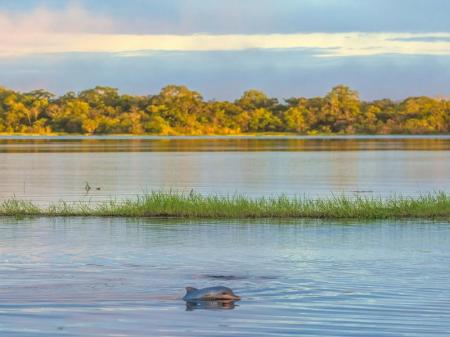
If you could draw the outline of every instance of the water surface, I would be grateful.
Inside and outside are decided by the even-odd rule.
[[[205,194],[244,194],[248,196],[277,195],[304,195],[310,197],[322,197],[334,194],[360,194],[382,196],[397,194],[411,196],[438,191],[450,192],[450,137],[323,137],[319,138],[303,137],[227,137],[143,137],[139,138],[119,137],[55,137],[4,137],[0,139],[0,199],[15,197],[43,203],[60,200],[73,201],[83,200],[96,201],[127,198],[153,190],[175,190],[188,191],[192,189]],[[84,190],[87,182],[92,188],[88,193]]]
[[[450,224],[438,222],[390,222],[352,223],[311,221],[271,222],[172,222],[168,220],[135,220],[86,218],[17,220],[0,218],[0,335],[5,336],[289,336],[450,336]],[[189,310],[181,299],[184,286],[206,287],[225,284],[244,298],[233,309]]]

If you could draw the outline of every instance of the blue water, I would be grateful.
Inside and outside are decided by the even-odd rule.
[[[306,196],[310,198],[328,197],[332,194],[361,195],[388,197],[394,194],[413,196],[440,191],[450,193],[450,137],[328,137],[248,138],[189,137],[179,138],[149,137],[145,138],[99,137],[90,138],[58,137],[54,138],[42,137],[7,137],[0,140],[0,200],[16,197],[43,204],[60,201],[86,201],[93,202],[115,199],[133,198],[137,195],[153,190],[179,190],[188,192],[192,189],[203,194],[242,194],[252,197],[284,194]],[[92,188],[88,194],[85,189],[87,182]]]
[[[3,217],[0,221],[0,336],[324,336],[450,336],[450,222],[394,222],[378,221],[369,223],[308,221],[273,222],[216,222],[80,218],[34,219],[17,220]],[[204,287],[222,285],[230,287],[244,299],[233,308],[189,311],[182,299],[184,286]]]

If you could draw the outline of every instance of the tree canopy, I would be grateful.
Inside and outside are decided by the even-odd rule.
[[[276,98],[272,98],[257,90],[246,91],[242,96],[233,102],[225,101],[205,101],[201,94],[184,86],[169,85],[162,89],[158,95],[136,96],[121,94],[114,88],[100,86],[78,93],[70,92],[58,97],[45,90],[36,90],[23,93],[0,87],[0,133],[23,133],[42,134],[61,133],[84,134],[132,134],[191,135],[233,134],[267,132],[291,132],[301,134],[442,134],[450,133],[450,100],[441,98],[423,97],[411,97],[399,102],[386,99],[367,102],[361,100],[357,92],[344,85],[338,85],[323,97],[298,97],[288,98],[281,102]]]

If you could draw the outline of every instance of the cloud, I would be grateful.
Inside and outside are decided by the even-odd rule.
[[[314,52],[316,56],[327,57],[370,56],[388,54],[413,55],[450,55],[450,33],[405,33],[393,32],[389,33],[363,32],[256,34],[211,34],[206,33],[185,35],[186,34],[153,34],[121,33],[123,22],[73,5],[59,10],[39,8],[25,14],[16,12],[0,12],[0,56],[16,56],[59,53],[114,53],[120,56],[133,56],[154,51],[235,51],[259,49],[266,50],[306,49]]]
[[[136,52],[164,51],[234,51],[256,49],[311,49],[320,50],[316,56],[349,57],[347,56],[367,56],[387,54],[432,55],[450,55],[450,44],[446,39],[450,38],[450,33],[413,34],[409,33],[322,33],[294,34],[240,35],[211,35],[205,34],[183,35],[138,35],[75,33],[52,33],[40,32],[9,34],[0,33],[0,55],[7,56],[53,53],[122,53],[125,57],[129,52],[135,56]]]
[[[44,7],[39,8],[27,13],[20,13],[4,11],[0,11],[0,39],[6,37],[15,38],[22,38],[28,35],[50,35],[54,33],[107,33],[113,31],[113,20],[109,17],[98,14],[94,15],[84,8],[76,5],[71,5],[62,10],[50,10]]]
[[[72,2],[86,9],[93,15],[106,15],[114,19],[115,27],[122,33],[149,34],[192,34],[204,32],[215,34],[254,34],[312,32],[350,32],[354,31],[373,32],[385,31],[394,32],[425,32],[450,31],[450,21],[447,16],[450,11],[450,1],[444,0],[284,0],[138,0],[0,0],[0,9],[18,13],[33,10],[45,6],[56,12],[64,10]]]
[[[79,91],[99,85],[118,87],[121,92],[140,95],[155,94],[166,84],[182,84],[200,92],[208,99],[234,99],[250,88],[260,89],[275,97],[283,98],[290,97],[323,95],[336,84],[344,83],[359,91],[363,99],[375,99],[387,97],[397,99],[401,99],[408,96],[435,95],[448,95],[450,91],[450,56],[419,56],[397,55],[345,58],[317,58],[302,50],[285,50],[274,52],[267,50],[244,50],[246,51],[204,52],[151,52],[148,57],[117,57],[113,54],[59,54],[32,56],[17,58],[0,58],[1,85],[21,91],[30,91],[37,88],[44,88],[60,95],[68,91]]]
[[[450,37],[448,36],[434,36],[431,34],[433,36],[419,36],[404,38],[396,38],[391,40],[396,41],[407,41],[426,42],[445,42],[450,43]]]

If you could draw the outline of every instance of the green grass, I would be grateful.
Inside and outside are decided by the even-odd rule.
[[[436,193],[413,198],[395,196],[387,199],[357,196],[353,197],[337,196],[322,199],[292,198],[284,196],[276,197],[250,198],[242,196],[205,196],[193,193],[153,192],[131,200],[94,203],[83,202],[75,203],[61,202],[45,207],[39,207],[30,202],[14,199],[7,200],[0,203],[0,215],[21,217],[26,216],[84,216],[107,217],[158,217],[220,219],[284,218],[348,219],[450,219],[450,196],[444,193]]]

